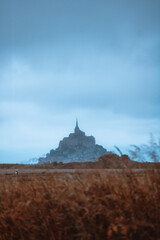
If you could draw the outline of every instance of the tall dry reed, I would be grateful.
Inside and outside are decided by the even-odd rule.
[[[104,173],[104,171],[88,173],[84,171],[83,173],[63,174],[58,174],[33,175],[5,176],[0,178],[0,240],[67,240],[82,240],[129,239],[137,240],[139,239],[152,240],[160,239],[160,182],[158,170],[148,170],[135,173],[128,170],[121,172]]]

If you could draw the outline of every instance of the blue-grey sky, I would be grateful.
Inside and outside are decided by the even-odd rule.
[[[160,26],[160,0],[42,0],[0,0],[0,162],[21,162],[33,157],[41,155],[58,146],[59,141],[73,131],[76,117],[78,116],[80,128],[88,135],[94,135],[98,144],[101,144],[109,150],[112,150],[114,145],[124,148],[132,144],[138,144],[147,143],[151,131],[156,137],[160,137]]]

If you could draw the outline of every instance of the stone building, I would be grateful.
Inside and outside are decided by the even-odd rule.
[[[74,131],[74,133],[70,133],[68,137],[64,137],[60,142],[58,148],[54,150],[52,149],[49,154],[47,152],[46,157],[42,158],[39,159],[39,163],[52,162],[56,161],[57,162],[62,162],[66,163],[67,162],[88,161],[94,161],[98,159],[101,156],[107,153],[107,150],[100,145],[96,144],[95,142],[95,138],[92,136],[86,136],[84,132],[80,130],[79,126],[78,125],[78,120],[76,120],[76,125]]]

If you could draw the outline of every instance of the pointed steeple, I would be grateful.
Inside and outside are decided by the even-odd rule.
[[[78,119],[76,117],[76,124],[75,129],[75,133],[79,133],[80,131],[78,124]]]
[[[78,118],[76,118],[76,128],[80,128],[78,126]]]

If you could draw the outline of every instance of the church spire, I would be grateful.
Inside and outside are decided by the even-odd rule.
[[[79,128],[78,123],[78,118],[76,118],[76,128]]]
[[[81,132],[78,125],[78,119],[76,117],[76,121],[75,132],[77,135],[80,131]]]

